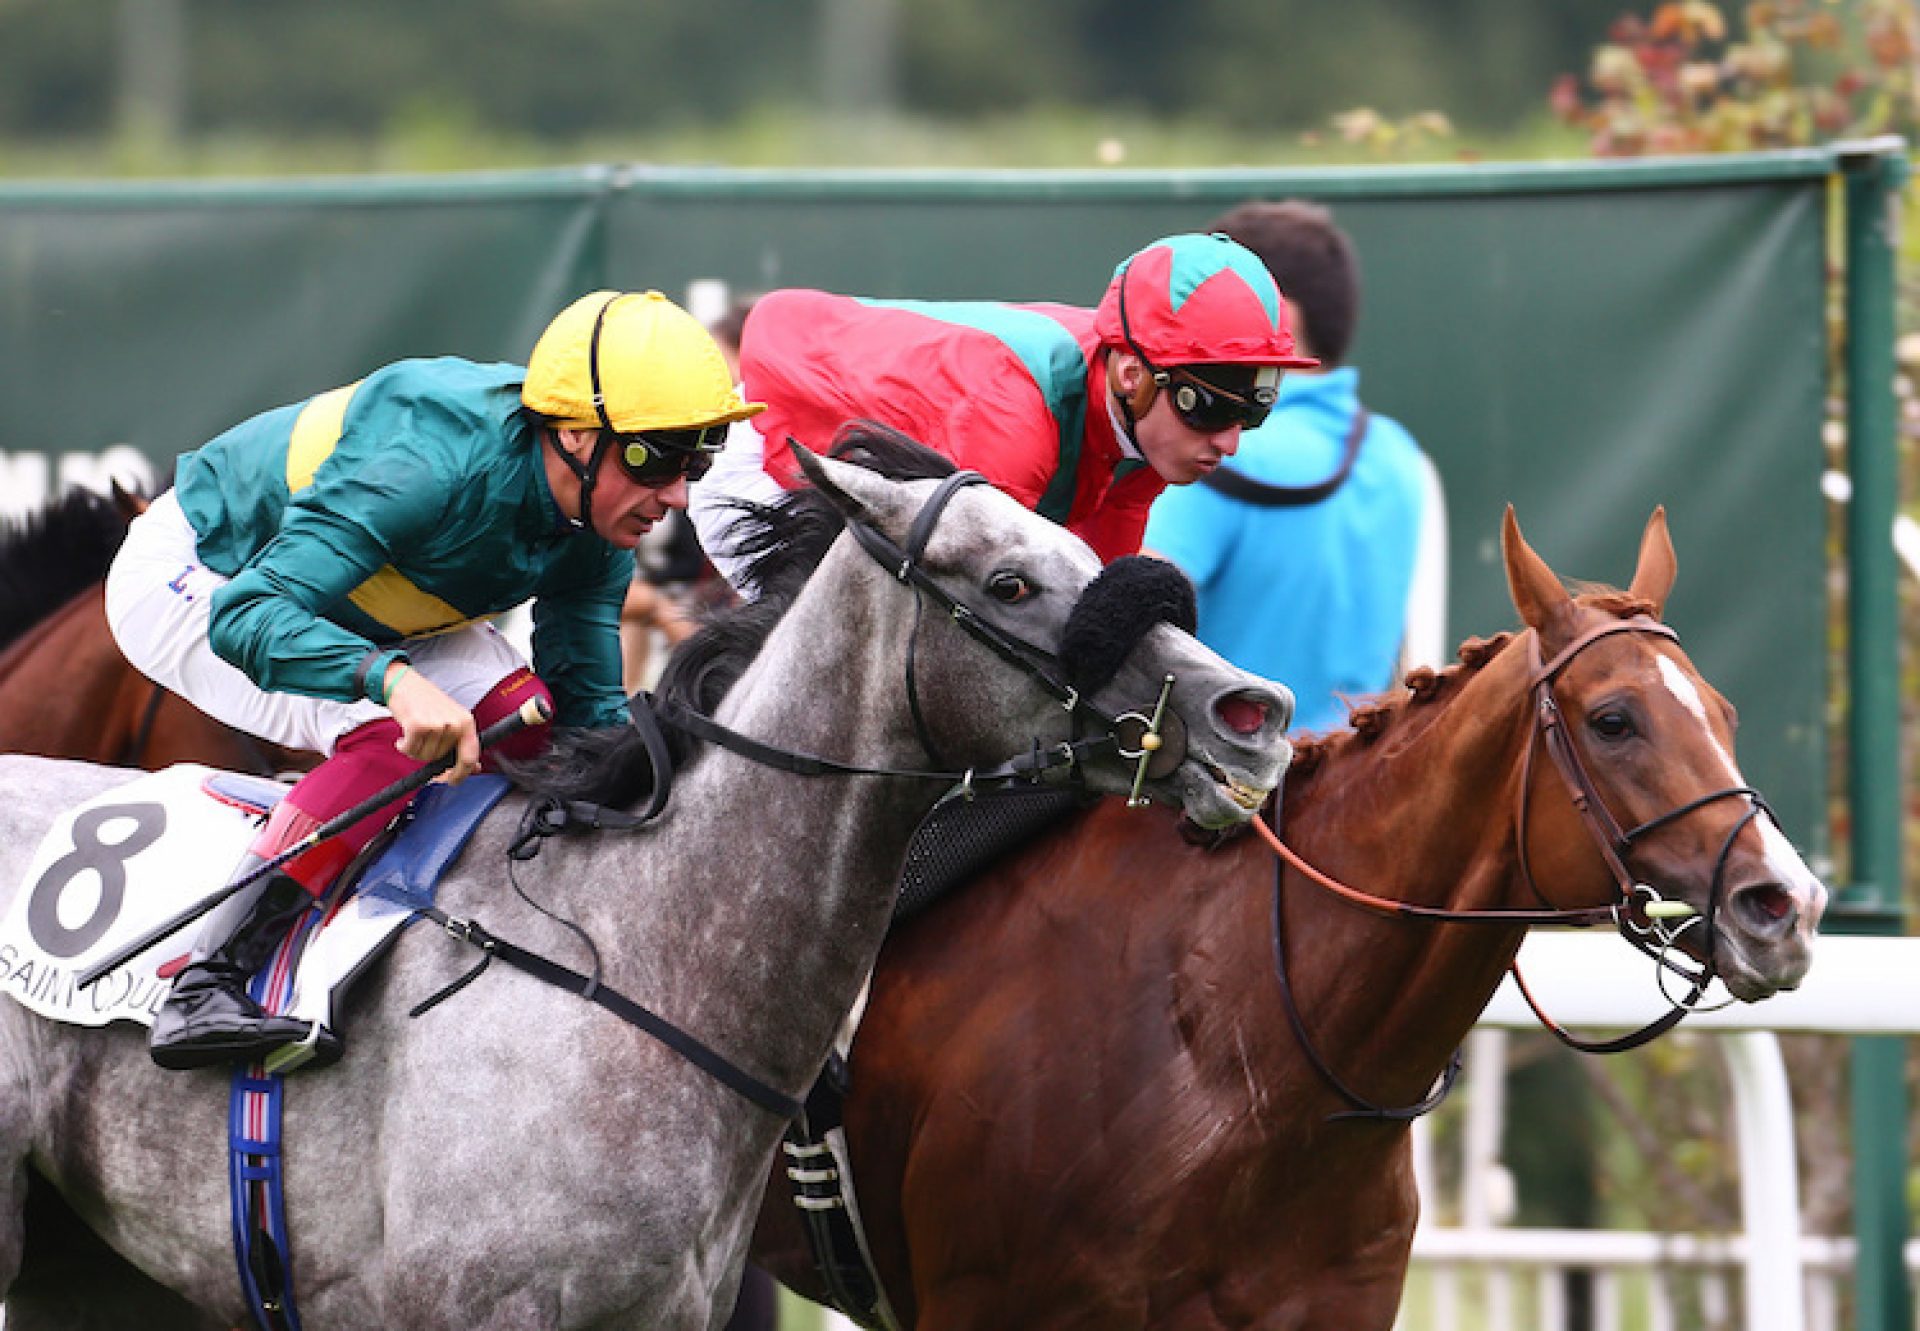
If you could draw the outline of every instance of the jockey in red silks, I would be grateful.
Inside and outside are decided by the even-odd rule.
[[[672,508],[685,508],[688,482],[705,472],[730,425],[759,410],[739,397],[722,353],[698,322],[658,293],[596,292],[572,304],[543,333],[526,368],[448,358],[399,361],[350,386],[251,419],[180,459],[175,486],[135,521],[107,579],[108,621],[127,658],[143,672],[227,724],[275,743],[329,755],[281,801],[252,848],[257,865],[414,769],[451,752],[455,781],[481,766],[478,732],[537,694],[549,698],[560,724],[598,727],[626,723],[618,628],[637,541]],[[389,820],[391,808],[318,845],[213,911],[152,1029],[152,1057],[170,1069],[252,1060],[310,1035],[307,1023],[265,1013],[245,988],[293,922]],[[486,620],[537,596],[533,652],[539,675]],[[318,1031],[316,1062],[339,1057],[339,1037]]]
[[[1083,537],[1105,561],[1139,552],[1150,504],[1166,486],[1192,483],[1235,452],[1241,430],[1264,421],[1286,367],[1312,368],[1318,362],[1296,355],[1284,302],[1260,259],[1226,237],[1185,233],[1157,240],[1121,263],[1097,309],[1061,305],[871,300],[808,290],[779,290],[761,298],[746,319],[739,364],[745,395],[768,405],[764,418],[735,428],[715,469],[694,493],[689,510],[710,558],[736,584],[742,568],[729,549],[728,532],[743,500],[770,503],[794,483],[787,437],[823,451],[847,421],[862,418],[898,429],[991,481],[1027,506]]]

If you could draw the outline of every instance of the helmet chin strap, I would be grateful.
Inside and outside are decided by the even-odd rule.
[[[1138,409],[1142,411],[1150,407],[1154,397],[1154,392],[1128,394],[1121,389],[1118,380],[1118,371],[1114,364],[1109,350],[1106,373],[1110,415],[1116,411],[1123,422],[1126,439],[1136,453],[1144,457],[1139,441],[1135,400],[1143,398]]]
[[[595,446],[587,462],[580,463],[558,441],[558,431],[549,426],[543,432],[546,443],[580,483],[579,516],[565,519],[574,530],[591,530],[591,501],[601,462],[612,441],[612,434],[604,429],[598,432]]]

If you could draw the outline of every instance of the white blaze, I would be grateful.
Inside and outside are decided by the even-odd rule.
[[[1732,756],[1719,741],[1709,725],[1705,703],[1693,682],[1677,664],[1664,655],[1659,655],[1658,666],[1663,682],[1684,707],[1698,719],[1722,759],[1730,784],[1741,786],[1746,784]],[[1752,822],[1761,836],[1767,862],[1778,882],[1790,886],[1807,884],[1813,881],[1812,872],[1770,818],[1761,815]]]

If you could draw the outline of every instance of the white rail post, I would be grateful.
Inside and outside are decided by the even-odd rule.
[[[1790,1091],[1777,1037],[1769,1031],[1729,1032],[1719,1040],[1733,1083],[1743,1216],[1748,1238],[1745,1255],[1746,1324],[1749,1331],[1800,1331],[1808,1309],[1802,1269],[1797,1160]]]

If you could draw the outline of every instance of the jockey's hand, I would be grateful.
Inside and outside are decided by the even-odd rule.
[[[451,752],[456,753],[455,765],[437,780],[453,784],[478,771],[481,755],[477,729],[472,714],[420,672],[397,663],[389,668],[386,680],[389,690],[387,707],[404,732],[394,747],[410,758],[425,763]]]

